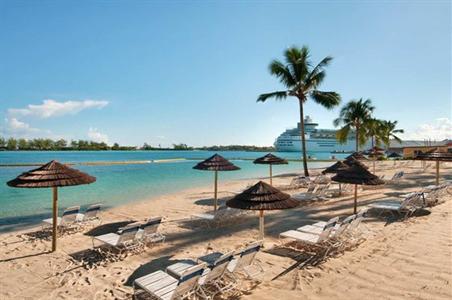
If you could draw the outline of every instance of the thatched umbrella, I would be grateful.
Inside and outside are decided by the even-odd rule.
[[[331,178],[332,180],[337,182],[353,184],[355,185],[354,194],[354,213],[358,212],[357,211],[357,185],[377,185],[384,184],[384,181],[379,178],[375,175],[371,173],[365,168],[363,168],[359,163],[354,163],[348,168],[339,170],[336,175]]]
[[[431,161],[436,161],[436,185],[440,184],[439,183],[439,165],[440,161],[445,161],[452,162],[452,153],[435,151],[436,152],[419,153],[421,154],[416,155],[414,159],[416,160]]]
[[[328,167],[324,170],[323,169],[322,174],[333,173],[331,174],[336,174],[339,170],[344,169],[349,167],[348,165],[341,161],[337,161],[336,163]],[[339,183],[339,197],[341,194],[341,183]]]
[[[226,202],[227,207],[248,210],[257,210],[260,212],[259,219],[259,225],[260,239],[264,240],[264,210],[279,210],[293,208],[299,205],[301,203],[294,199],[288,194],[282,192],[276,188],[260,180],[258,183],[242,192]]]
[[[345,158],[347,160],[351,159],[352,158],[356,159],[357,160],[362,160],[364,161],[369,160],[361,153],[363,152],[355,152]]]
[[[69,167],[54,160],[40,167],[23,173],[16,178],[6,183],[8,186],[20,188],[53,188],[53,226],[52,247],[52,251],[56,251],[57,239],[56,234],[57,230],[58,208],[58,187],[71,186],[94,183],[96,178],[75,169]]]
[[[268,154],[262,157],[255,159],[254,162],[256,164],[268,164],[269,166],[270,181],[270,185],[272,185],[272,165],[287,164],[288,164],[288,161],[282,158],[276,156],[270,153],[268,153]]]
[[[214,155],[207,159],[199,163],[193,167],[193,169],[202,170],[213,171],[215,172],[214,179],[214,211],[218,210],[217,209],[217,204],[218,182],[218,171],[230,171],[239,170],[240,168],[236,166],[226,159],[218,154],[214,154]]]
[[[345,165],[351,166],[355,164],[356,164],[363,168],[368,169],[368,166],[367,166],[358,160],[353,157],[350,157],[348,158],[343,161]]]

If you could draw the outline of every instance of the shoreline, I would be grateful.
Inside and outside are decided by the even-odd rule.
[[[68,162],[63,164],[73,166],[75,165],[94,166],[100,165],[99,166],[117,165],[138,164],[165,163],[169,163],[183,161],[198,161],[204,158],[170,158],[168,159],[142,160],[120,161],[98,161],[76,162]],[[43,163],[35,163],[20,163],[0,164],[0,168],[3,167],[7,168],[10,167],[38,167],[43,165]],[[336,159],[308,159],[307,162],[334,162],[339,161]],[[235,158],[233,157],[228,160],[236,160],[251,161],[255,158]],[[290,159],[285,159],[289,162],[301,162],[304,160],[298,159],[292,159],[288,158]]]
[[[105,212],[116,209],[119,209],[126,206],[137,204],[146,205],[159,198],[167,196],[174,197],[181,193],[185,194],[200,189],[207,190],[212,189],[212,195],[213,193],[213,188],[211,184],[202,185],[186,188],[173,192],[167,192],[163,194],[155,195],[128,201],[117,205],[103,206],[102,210]],[[40,220],[51,217],[51,212],[49,212],[47,217],[39,216],[36,217],[36,222],[20,226],[20,225],[15,228],[10,229],[8,224],[0,225],[0,234],[7,233],[21,232],[25,230],[33,229],[41,224]],[[268,176],[263,176],[261,177],[253,177],[238,179],[225,180],[219,183],[219,192],[228,193],[232,196],[232,193],[221,189],[222,185],[228,186],[243,183],[244,181],[248,182],[253,181],[255,183],[260,180],[265,180],[269,178]],[[274,175],[273,178],[284,178],[302,175],[302,169],[299,173],[289,172]],[[26,216],[9,217],[7,216],[0,218],[0,223],[2,219],[9,219],[13,218],[19,221],[26,217]],[[323,166],[318,168],[310,168],[309,170],[316,174],[320,170],[324,170]],[[59,209],[61,213],[65,209],[61,207]],[[2,227],[9,227],[3,230]],[[73,205],[77,205],[75,202]]]

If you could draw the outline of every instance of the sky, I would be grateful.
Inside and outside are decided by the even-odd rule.
[[[299,117],[298,104],[295,99],[255,103],[259,94],[283,89],[283,85],[267,71],[271,60],[280,58],[287,47],[308,45],[314,64],[329,54],[334,57],[320,90],[339,92],[343,105],[351,99],[370,98],[376,107],[375,117],[398,121],[406,139],[426,139],[439,140],[452,137],[451,60],[451,1],[136,1],[40,1],[0,0],[0,136],[84,139],[129,145],[147,144],[169,146],[177,142],[194,146],[239,144],[252,145],[271,145],[277,136],[286,129],[295,127]],[[332,122],[338,115],[340,106],[330,111],[309,100],[304,111],[323,128],[333,128]]]

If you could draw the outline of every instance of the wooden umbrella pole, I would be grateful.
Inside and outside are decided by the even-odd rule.
[[[259,223],[260,236],[260,240],[264,240],[264,211],[262,210],[260,210]]]
[[[215,169],[214,186],[214,211],[218,210],[217,209],[217,200],[218,184],[218,171],[216,170]]]
[[[341,196],[341,183],[339,183],[339,196]]]
[[[439,185],[439,160],[436,160],[436,185]]]
[[[52,243],[52,252],[56,251],[57,245],[57,229],[58,209],[58,194],[57,187],[53,187],[53,224]]]
[[[270,185],[272,185],[272,164],[269,164],[270,176]]]
[[[358,213],[357,212],[357,184],[355,184],[354,195],[354,214]]]

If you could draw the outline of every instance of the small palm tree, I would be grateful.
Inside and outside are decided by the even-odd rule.
[[[328,109],[335,107],[340,103],[340,95],[335,92],[318,91],[317,89],[323,81],[326,75],[324,68],[331,62],[332,57],[326,57],[312,69],[311,64],[308,47],[304,46],[301,48],[294,47],[287,49],[284,53],[285,63],[278,60],[274,60],[270,63],[269,68],[271,74],[277,77],[286,88],[285,90],[262,94],[257,99],[258,102],[264,102],[272,97],[278,100],[282,100],[290,96],[297,98],[299,103],[300,111],[300,129],[303,166],[305,176],[309,176],[307,165],[307,158],[304,123],[304,113],[303,106],[307,99],[311,98],[317,103]]]
[[[382,139],[383,143],[387,146],[389,146],[391,138],[395,140],[400,143],[403,141],[395,134],[401,133],[405,133],[403,129],[396,129],[398,121],[388,121],[382,120],[381,123],[382,135]]]
[[[353,100],[349,102],[341,109],[340,114],[338,118],[334,120],[334,126],[342,126],[342,128],[337,131],[337,138],[339,142],[344,143],[347,141],[350,131],[353,130],[355,131],[356,146],[356,151],[359,151],[359,147],[365,144],[368,138],[367,135],[367,129],[369,125],[372,121],[372,114],[375,109],[370,99],[364,100],[362,98],[358,100]]]
[[[384,141],[386,139],[384,139],[386,132],[383,121],[378,119],[370,119],[367,123],[365,127],[366,127],[366,136],[371,138],[371,144],[372,148],[375,146],[381,145]]]

